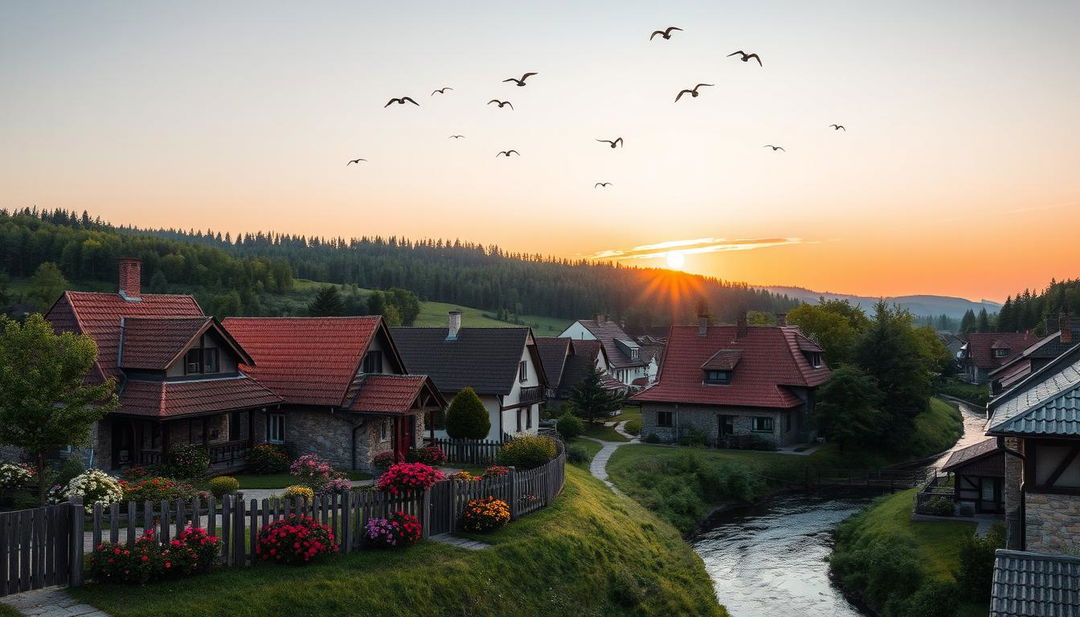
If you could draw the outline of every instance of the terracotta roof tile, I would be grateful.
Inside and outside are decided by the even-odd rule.
[[[444,407],[445,402],[431,383],[428,377],[419,375],[369,375],[364,378],[357,398],[348,405],[348,409],[363,412],[403,414],[411,410],[425,388],[434,397],[431,407]]]
[[[1032,333],[1024,333],[967,333],[966,337],[968,352],[968,359],[979,369],[993,370],[1009,362],[1038,340]],[[992,352],[996,349],[1008,349],[1007,355],[997,359]]]
[[[178,355],[182,353],[189,343],[213,321],[210,316],[196,317],[146,318],[125,318],[120,356],[121,367],[135,369],[165,370]]]
[[[130,380],[125,383],[120,395],[121,406],[116,413],[162,418],[192,415],[261,407],[278,404],[283,400],[254,380],[242,375],[238,377],[176,381],[144,381]]]

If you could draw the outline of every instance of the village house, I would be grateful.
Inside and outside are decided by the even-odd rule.
[[[816,388],[826,382],[830,372],[823,360],[823,350],[796,327],[782,326],[748,326],[744,314],[735,325],[710,325],[704,316],[697,326],[671,326],[656,384],[631,398],[642,406],[644,436],[654,436],[663,442],[674,442],[683,437],[700,436],[708,443],[725,447],[784,446],[807,442],[815,436],[810,417],[814,408]]]
[[[491,427],[485,439],[502,441],[515,434],[537,434],[539,425],[539,410],[544,401],[547,384],[543,366],[531,328],[462,328],[460,311],[450,311],[448,328],[416,327],[398,327],[391,330],[407,370],[428,375],[448,401],[465,387],[472,387],[488,410]],[[433,438],[447,438],[440,417],[435,417],[429,431]]]
[[[1005,452],[997,447],[997,439],[989,438],[979,442],[952,452],[940,470],[953,476],[953,501],[962,511],[968,507],[974,514],[1001,513],[1003,508],[1003,488],[1005,472]]]
[[[567,403],[577,385],[594,372],[599,372],[601,383],[605,390],[623,392],[627,391],[627,386],[614,378],[609,373],[606,353],[600,341],[552,337],[536,339],[546,375],[548,386],[547,405],[552,406],[561,406]]]
[[[961,366],[961,378],[973,384],[987,384],[991,372],[1003,366],[1019,355],[1038,339],[1030,332],[1020,333],[985,333],[973,332],[965,335],[966,343],[962,346],[958,359]]]
[[[390,332],[381,316],[345,317],[228,318],[222,323],[227,331],[249,351],[254,362],[240,367],[281,398],[284,405],[264,415],[254,430],[268,442],[284,445],[294,455],[311,453],[319,455],[339,469],[371,470],[373,456],[389,450],[403,458],[409,449],[422,445],[425,417],[445,406],[445,400],[427,376],[408,373]]]
[[[997,395],[1011,387],[1071,349],[1080,342],[1080,327],[1073,325],[1068,314],[1062,314],[1055,319],[1047,318],[1045,331],[1051,333],[1026,348],[1003,365],[991,371],[988,376],[991,386],[991,394]]]
[[[172,446],[196,443],[208,449],[212,466],[217,470],[242,469],[251,446],[262,440],[258,427],[282,404],[282,398],[245,373],[241,366],[254,366],[254,360],[217,320],[204,314],[196,300],[190,295],[148,294],[141,293],[141,262],[134,259],[120,259],[118,293],[65,291],[45,315],[56,330],[87,335],[97,343],[98,357],[88,379],[97,383],[115,377],[121,405],[94,426],[90,447],[81,453],[85,465],[110,470],[129,465],[159,464]]]
[[[580,340],[597,340],[603,345],[608,363],[608,370],[613,377],[627,386],[634,386],[635,380],[648,379],[651,361],[653,366],[652,373],[656,373],[656,355],[647,360],[643,357],[641,347],[636,340],[625,332],[619,324],[600,315],[596,315],[593,320],[578,320],[564,330],[558,337]],[[642,382],[638,381],[639,387]]]

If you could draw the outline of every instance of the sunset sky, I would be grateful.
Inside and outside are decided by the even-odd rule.
[[[666,265],[668,252],[678,251],[686,270],[733,280],[871,295],[931,293],[1000,300],[1012,292],[1080,274],[1080,2],[677,2],[351,2],[6,2],[0,13],[0,207],[83,208],[116,224],[352,236],[449,237],[564,257],[607,257],[635,265]],[[724,57],[736,49],[759,52],[765,68]],[[675,93],[700,82],[717,84],[675,104]],[[500,81],[527,71],[539,72],[523,89]],[[382,107],[388,98],[409,94],[422,105]],[[665,41],[648,34],[671,24],[684,28]],[[511,100],[515,111],[484,105],[491,98]],[[614,150],[594,140],[620,137],[626,147]],[[444,85],[455,90],[432,98],[431,91]],[[522,156],[494,158],[510,147]],[[370,162],[345,167],[356,156]]]

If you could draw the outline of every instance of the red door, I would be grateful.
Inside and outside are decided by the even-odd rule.
[[[410,416],[394,418],[394,448],[395,456],[399,459],[404,459],[408,451],[413,445],[415,441],[415,422],[414,418]]]

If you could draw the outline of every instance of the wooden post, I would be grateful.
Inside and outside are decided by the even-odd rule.
[[[83,572],[84,550],[83,544],[85,512],[82,497],[76,496],[70,499],[71,521],[70,569],[69,582],[71,586],[76,587],[83,584]]]
[[[243,566],[245,562],[246,545],[245,538],[245,504],[242,497],[238,497],[235,504],[234,519],[235,526],[233,535],[234,543],[234,553],[233,564],[239,566]]]
[[[233,566],[233,553],[231,545],[232,536],[231,529],[231,505],[235,499],[235,494],[228,494],[222,497],[222,534],[224,557],[227,566]]]
[[[421,514],[422,528],[422,538],[426,539],[430,536],[431,510],[431,489],[429,488],[424,490],[422,502],[422,510]]]
[[[341,513],[340,543],[342,552],[347,553],[351,552],[352,544],[351,508],[352,504],[352,491],[348,491],[342,496]]]
[[[510,466],[509,481],[510,505],[511,520],[515,520],[520,517],[519,507],[520,497],[518,494],[519,489],[518,480],[518,476],[515,466]]]

